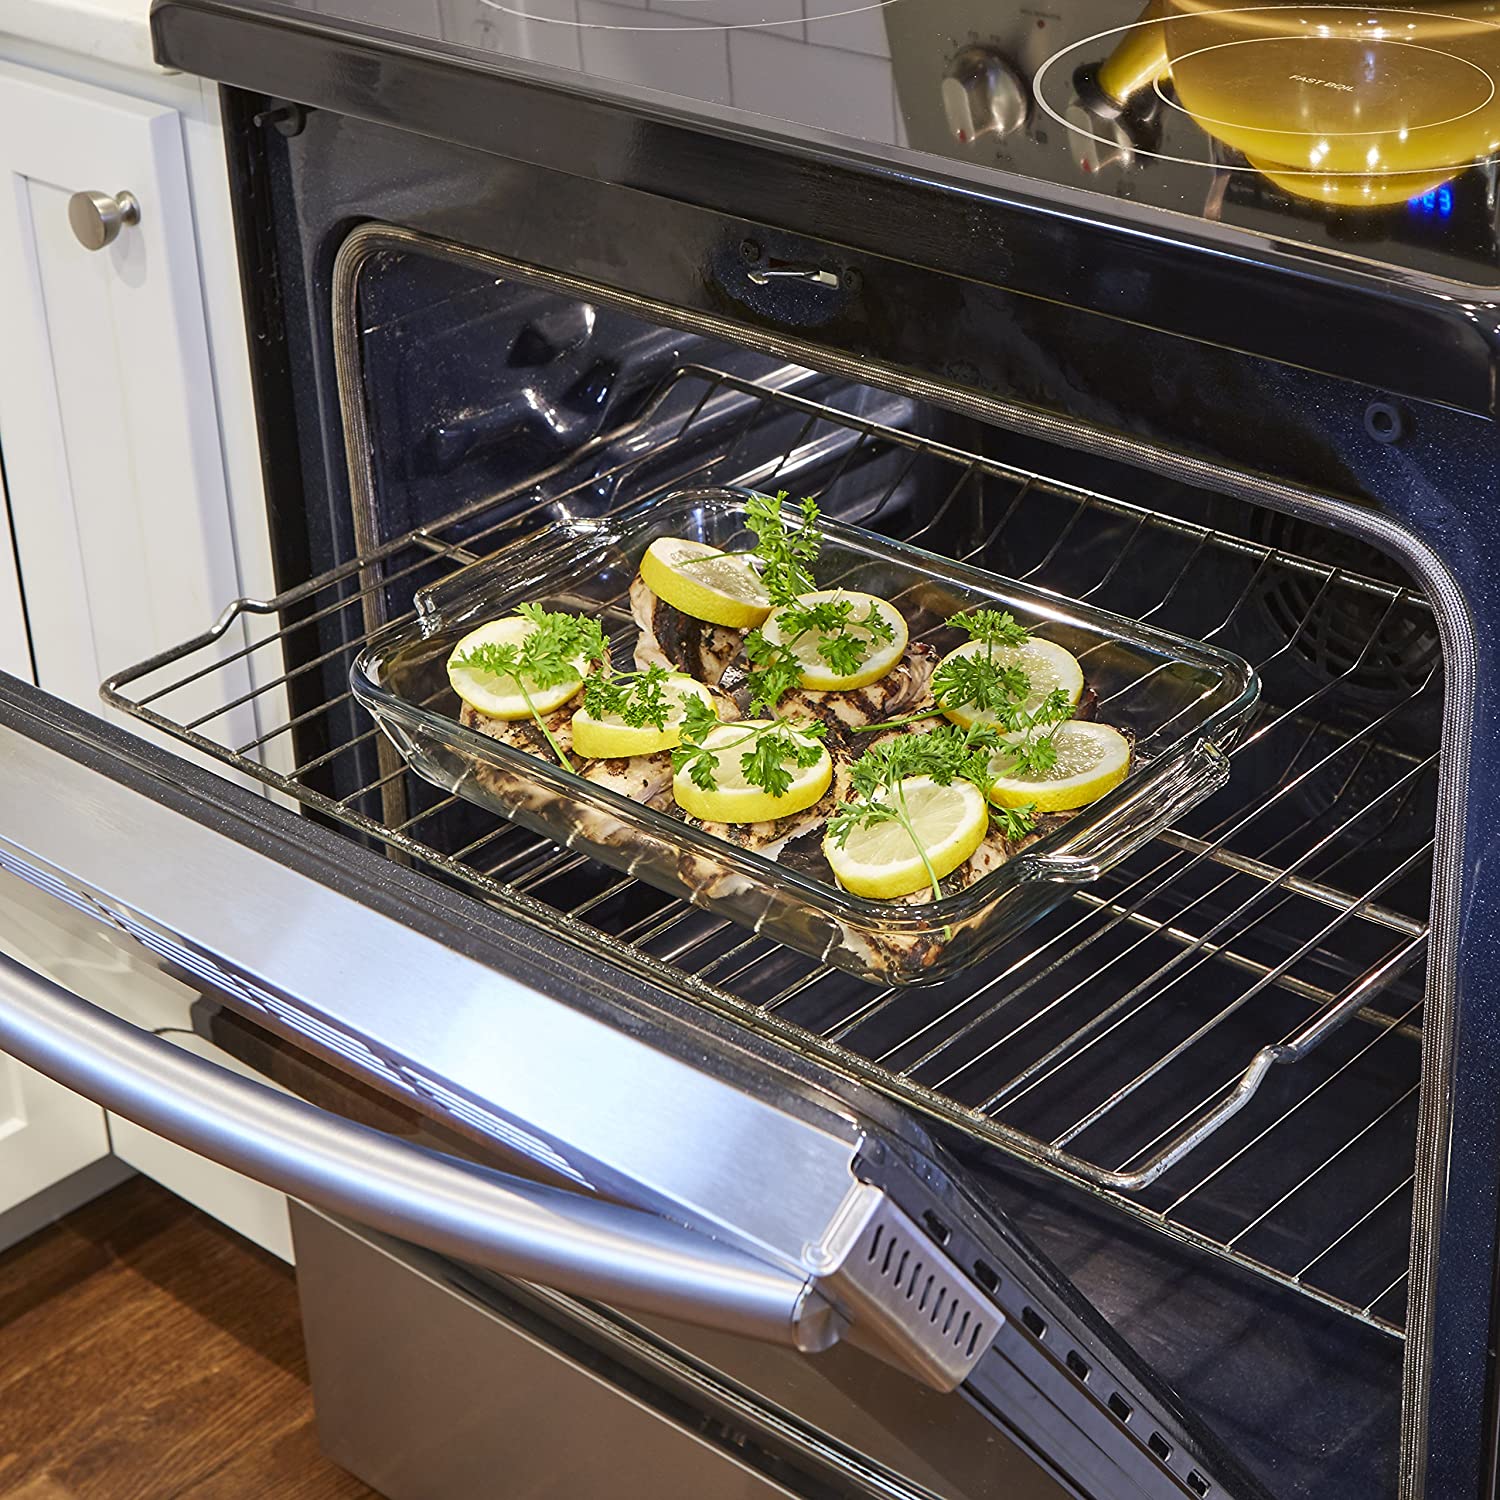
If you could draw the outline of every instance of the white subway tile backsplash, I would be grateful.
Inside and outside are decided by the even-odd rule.
[[[895,144],[901,147],[909,147],[909,142],[904,114],[901,103],[900,94],[893,81],[892,96],[894,121],[895,129],[893,139]]]
[[[678,15],[591,0],[579,0],[579,14],[584,65],[588,71],[669,92],[689,93],[694,97],[725,103],[730,101],[727,37],[738,34],[711,25],[698,25]]]
[[[362,0],[359,18],[362,22],[403,32],[421,32],[430,30],[437,17],[436,0],[419,0],[410,4],[405,0]]]
[[[736,107],[830,131],[888,141],[895,129],[891,63],[871,56],[795,42],[763,30],[730,31],[729,44],[733,78],[733,102]]]
[[[676,13],[694,19],[701,19],[711,12],[714,21],[727,26],[767,26],[778,34],[786,34],[800,41],[803,36],[803,0],[713,0],[713,4],[706,4],[704,0],[649,0],[650,8],[656,11]]]
[[[805,0],[808,39],[814,43],[890,58],[890,49],[885,23],[885,5],[860,4],[858,0]],[[897,0],[897,3],[923,4],[923,0]]]

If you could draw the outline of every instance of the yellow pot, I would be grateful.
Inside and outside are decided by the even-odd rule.
[[[1500,149],[1500,26],[1485,7],[1455,3],[1439,12],[1336,3],[1241,6],[1218,0],[1154,0],[1138,24],[1125,33],[1097,76],[1101,88],[1121,104],[1170,77],[1175,102],[1211,136],[1246,155],[1255,167],[1290,192],[1323,201],[1358,204],[1401,201],[1446,180],[1464,167]]]

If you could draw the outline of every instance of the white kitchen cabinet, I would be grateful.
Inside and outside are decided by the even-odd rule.
[[[0,667],[94,712],[103,712],[97,689],[105,675],[201,633],[236,594],[272,591],[222,137],[213,88],[148,67],[144,5],[110,32],[111,47],[98,51],[77,8],[33,0],[13,15],[0,4],[0,443],[9,506],[0,540]],[[290,1254],[284,1198],[119,1120],[112,1122],[97,1108],[0,1055],[0,1242],[9,1223],[26,1223],[22,1200],[67,1208],[54,1184],[109,1179],[76,1170],[111,1153],[283,1256]],[[187,1029],[192,992],[173,981],[124,983],[118,951],[71,953],[62,933],[50,952],[31,904],[13,890],[0,903],[0,945],[77,993],[188,1046],[200,1045]],[[104,247],[87,249],[70,223],[70,198],[87,191],[133,202],[139,213]],[[41,48],[6,27],[27,22],[51,26],[43,39],[77,45],[76,53]],[[128,1014],[144,993],[151,1014]],[[253,720],[242,714],[245,740],[255,736]]]
[[[106,1184],[107,1179],[79,1177],[86,1169],[110,1159],[111,1145],[104,1112],[88,1101],[0,1053],[0,1250],[35,1227],[30,1220],[19,1217],[25,1205],[42,1193],[73,1180],[79,1184],[78,1193],[57,1200],[54,1212],[65,1212]]]
[[[51,1207],[62,1212],[89,1193],[91,1182],[80,1181],[78,1174],[110,1157],[111,1146],[104,1113],[98,1107],[0,1053],[0,1249],[35,1226],[29,1218],[21,1218],[22,1206],[71,1179],[80,1185],[76,1197],[60,1197]],[[4,486],[0,484],[0,670],[28,681],[33,677],[24,604],[10,540]],[[0,906],[0,949],[5,948],[5,911]]]
[[[41,686],[97,711],[99,682],[107,672],[199,633],[238,588],[181,117],[174,108],[0,62],[0,436],[33,653]],[[100,250],[85,249],[70,226],[70,198],[85,190],[132,198],[140,216]]]

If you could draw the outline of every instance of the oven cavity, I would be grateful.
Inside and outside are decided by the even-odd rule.
[[[1404,1324],[1443,671],[1431,608],[1389,560],[1333,530],[1170,488],[1143,504],[1140,480],[1087,490],[1006,461],[1006,437],[931,405],[666,328],[450,247],[388,244],[373,232],[341,257],[338,349],[353,498],[312,543],[326,569],[267,603],[239,603],[215,634],[112,680],[106,696],[396,858],[574,937],[582,946],[893,1096],[968,1138],[1084,1187],[1114,1209],[1396,1337]],[[1233,753],[1231,783],[1148,846],[961,977],[920,991],[873,987],[524,832],[414,778],[349,698],[348,667],[372,630],[410,614],[414,593],[561,516],[596,515],[692,483],[813,495],[831,516],[1237,652],[1262,674],[1263,700]],[[953,1252],[932,1224],[915,1226],[888,1271]],[[1082,1350],[1055,1354],[1079,1383],[1097,1374]],[[216,675],[224,684],[218,708],[196,706]]]

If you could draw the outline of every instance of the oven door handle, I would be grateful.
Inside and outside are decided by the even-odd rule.
[[[439,1253],[565,1292],[814,1352],[837,1342],[844,1322],[806,1276],[777,1267],[655,1215],[466,1163],[351,1122],[193,1055],[80,998],[0,954],[0,1050],[154,1133],[294,1197]]]

